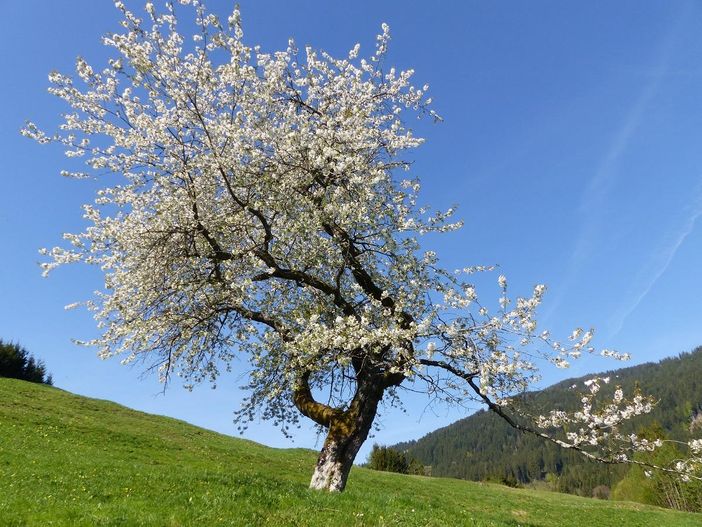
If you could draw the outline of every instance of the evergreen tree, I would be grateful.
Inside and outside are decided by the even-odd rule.
[[[42,383],[52,385],[54,380],[51,375],[47,374],[45,363],[41,360],[37,360],[25,349],[18,344],[14,343],[6,343],[0,339],[0,377],[6,377],[19,379],[37,383]]]
[[[406,474],[425,475],[424,465],[418,459],[408,456],[408,454],[385,446],[380,446],[374,443],[367,465],[370,469]]]

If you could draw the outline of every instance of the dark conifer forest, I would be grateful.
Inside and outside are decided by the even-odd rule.
[[[392,448],[420,461],[433,476],[443,476],[480,481],[493,481],[511,485],[536,485],[562,492],[605,498],[612,492],[617,497],[688,510],[702,510],[702,492],[697,484],[684,486],[684,491],[671,490],[665,478],[646,478],[642,469],[621,465],[605,465],[588,460],[578,453],[566,450],[512,428],[498,416],[488,411],[480,411],[447,427],[437,430],[418,440],[396,444]],[[693,351],[654,363],[649,363],[600,374],[611,378],[611,382],[602,389],[603,398],[610,396],[618,384],[627,394],[639,389],[655,397],[658,403],[652,412],[629,423],[631,431],[668,439],[687,440],[693,432],[702,432],[702,346]],[[566,380],[539,392],[525,394],[537,408],[573,410],[578,407],[578,391],[572,389],[573,384],[581,388],[588,376]],[[642,488],[650,488],[648,495],[631,495],[635,488],[640,494]],[[666,454],[674,460],[677,453],[672,450]],[[686,492],[693,494],[684,499],[677,496]]]
[[[38,360],[33,356],[24,348],[18,344],[5,342],[0,339],[0,377],[5,377],[14,378],[27,381],[52,385],[53,383],[52,376],[47,372],[45,364],[42,360]]]

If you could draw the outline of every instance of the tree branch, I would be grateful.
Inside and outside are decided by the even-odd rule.
[[[383,290],[376,284],[371,276],[361,263],[359,259],[361,253],[347,232],[338,226],[331,223],[324,223],[323,228],[331,237],[341,243],[344,250],[345,257],[349,264],[353,277],[366,294],[378,301],[385,307],[395,314],[395,302],[390,296],[383,296]],[[399,315],[401,319],[401,325],[404,329],[408,328],[413,320],[412,316],[403,311]]]
[[[318,424],[328,428],[330,427],[332,419],[343,414],[342,410],[330,406],[315,400],[312,395],[309,383],[310,372],[306,371],[299,376],[293,389],[293,401],[295,405],[302,414],[316,422]]]

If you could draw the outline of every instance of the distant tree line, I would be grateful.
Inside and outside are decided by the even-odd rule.
[[[53,380],[51,375],[47,372],[46,367],[43,361],[35,359],[26,349],[15,343],[10,343],[0,340],[0,377],[6,377],[19,379],[32,382],[53,385]]]
[[[376,470],[400,473],[404,474],[425,475],[425,467],[418,459],[409,456],[405,453],[385,446],[381,446],[374,444],[368,459],[367,467]]]
[[[679,510],[694,512],[702,512],[702,482],[695,480],[685,483],[669,474],[649,471],[640,466],[631,465],[625,477],[617,483],[612,492],[612,498],[619,500],[634,501]],[[663,465],[671,464],[682,458],[684,454],[675,442],[666,442],[664,446],[651,453],[640,453],[636,455],[639,461]],[[668,440],[669,436],[660,424],[654,422],[651,426],[639,431],[639,435],[650,440],[659,439]]]
[[[684,510],[702,511],[702,484],[682,483],[660,473],[647,478],[642,468],[634,466],[606,465],[588,461],[578,454],[545,443],[537,438],[522,434],[491,413],[482,411],[417,440],[398,444],[390,447],[418,459],[422,464],[432,466],[432,475],[482,481],[498,482],[512,486],[531,485],[556,491],[591,497],[624,499]],[[611,383],[603,388],[603,393],[612,391],[616,385],[621,385],[627,393],[639,387],[659,400],[653,412],[631,423],[631,432],[646,431],[649,435],[676,441],[686,441],[693,435],[698,438],[702,429],[702,347],[656,363],[648,363],[603,374],[611,376]],[[539,407],[569,410],[577,407],[579,394],[571,388],[574,384],[580,388],[587,377],[566,380],[542,391],[526,394]],[[650,461],[662,464],[683,456],[671,442]]]

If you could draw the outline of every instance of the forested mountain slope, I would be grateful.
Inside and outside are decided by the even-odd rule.
[[[481,411],[446,427],[439,429],[418,440],[397,444],[393,448],[406,452],[430,467],[432,475],[454,477],[473,480],[494,480],[509,483],[526,483],[547,478],[555,484],[557,490],[591,496],[592,489],[599,485],[610,485],[621,479],[627,470],[626,466],[606,466],[588,461],[580,455],[547,443],[535,437],[518,432],[493,413]],[[619,384],[629,394],[638,384],[644,393],[653,395],[659,402],[652,413],[631,422],[633,430],[650,427],[655,423],[660,424],[670,438],[681,439],[688,437],[691,427],[699,426],[698,433],[702,435],[702,395],[702,346],[693,351],[660,361],[607,372],[599,375],[611,377],[612,381],[602,390],[605,397]],[[582,382],[594,375],[565,380],[542,391],[526,395],[539,407],[572,410],[578,407],[578,391],[570,389],[574,384],[583,387]]]

